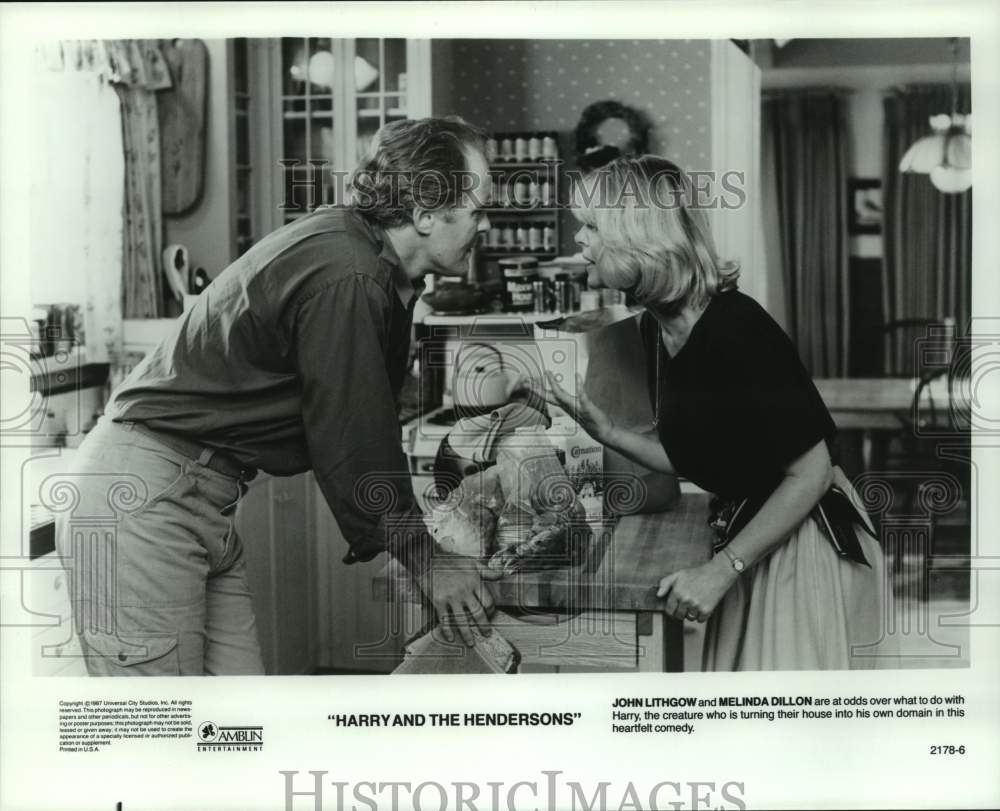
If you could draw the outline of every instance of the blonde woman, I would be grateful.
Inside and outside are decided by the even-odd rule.
[[[624,290],[646,307],[641,326],[648,353],[655,434],[640,434],[620,427],[583,394],[574,399],[550,377],[547,382],[548,399],[569,411],[597,439],[648,468],[684,476],[715,496],[710,519],[719,536],[714,555],[707,563],[663,576],[657,594],[669,616],[707,623],[703,663],[705,670],[842,669],[873,666],[872,646],[879,640],[883,555],[866,519],[850,504],[851,486],[829,456],[836,428],[789,338],[759,304],[736,289],[738,266],[719,261],[704,212],[692,206],[695,191],[686,173],[664,158],[620,158],[586,178],[575,189],[575,213],[582,225],[575,238],[588,262],[590,286]]]

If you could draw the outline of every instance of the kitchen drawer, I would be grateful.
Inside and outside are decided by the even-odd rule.
[[[66,571],[62,569],[54,553],[36,559],[31,566],[22,572],[23,591],[26,609],[33,612],[63,616],[69,614],[69,595],[68,591],[69,577]]]
[[[575,616],[555,614],[532,614],[525,618],[511,618],[501,615],[494,617],[493,626],[520,652],[521,664],[530,668],[536,666],[550,666],[632,670],[637,667],[637,627],[635,614],[623,613],[585,612]]]
[[[79,640],[72,632],[72,627],[68,621],[59,626],[46,628],[39,633],[33,633],[30,641],[32,668],[32,674],[36,676],[83,676],[87,675]]]

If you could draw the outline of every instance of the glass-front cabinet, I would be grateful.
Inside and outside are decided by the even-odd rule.
[[[431,114],[430,40],[367,38],[298,37],[256,41],[255,77],[263,102],[254,106],[256,132],[262,141],[255,180],[259,233],[264,234],[323,204],[343,201],[349,175],[367,151],[378,128],[388,122]]]
[[[235,194],[235,256],[241,256],[253,243],[253,218],[252,201],[253,161],[251,149],[251,128],[250,113],[252,102],[250,83],[250,50],[247,38],[233,39],[230,51],[233,101],[232,108],[233,121]]]

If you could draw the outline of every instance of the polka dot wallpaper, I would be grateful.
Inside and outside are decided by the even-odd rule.
[[[689,169],[707,168],[710,157],[710,48],[707,40],[435,40],[432,53],[434,115],[457,114],[489,130],[558,130],[560,153],[568,168],[574,165],[574,132],[583,108],[594,102],[613,99],[642,110],[653,125],[649,148]],[[562,219],[561,252],[574,253],[572,217],[567,212]]]

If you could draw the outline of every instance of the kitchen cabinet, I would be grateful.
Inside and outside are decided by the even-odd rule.
[[[86,676],[86,671],[80,641],[74,632],[68,590],[69,580],[56,553],[52,552],[27,563],[21,573],[21,592],[22,606],[29,614],[19,619],[31,625],[19,630],[30,635],[27,642],[30,648],[32,676]]]
[[[360,672],[390,672],[400,659],[402,646],[396,608],[372,597],[371,579],[385,564],[385,557],[349,566],[341,561],[348,547],[312,473],[291,477],[273,477],[262,473],[251,483],[237,513],[237,529],[242,539],[266,673],[286,675],[311,673],[317,669]]]
[[[367,151],[376,132],[384,123],[431,115],[430,41],[386,38],[337,39],[328,35],[247,41],[250,142],[247,147],[253,163],[254,227],[259,237],[321,205],[345,200],[348,176]]]
[[[384,554],[366,563],[345,564],[341,561],[348,548],[335,519],[314,482],[315,503],[316,561],[315,582],[319,584],[317,596],[318,666],[325,669],[359,673],[389,673],[402,661],[402,649],[405,635],[401,626],[402,613],[399,605],[390,604],[375,595],[372,586],[373,579],[385,566],[388,559]]]
[[[233,206],[234,215],[233,232],[235,256],[240,256],[252,245],[254,238],[253,198],[252,194],[254,173],[250,115],[253,98],[251,91],[251,41],[245,38],[236,38],[231,41],[231,49],[227,55],[231,63],[232,89],[232,105],[231,109],[233,140],[231,147],[233,158],[233,175],[235,184]]]
[[[243,543],[259,636],[266,673],[290,675],[312,672],[316,666],[316,589],[321,583],[314,578],[315,543],[314,498],[317,491],[311,474],[288,477],[273,477],[262,473],[252,482],[237,511],[236,526]]]

